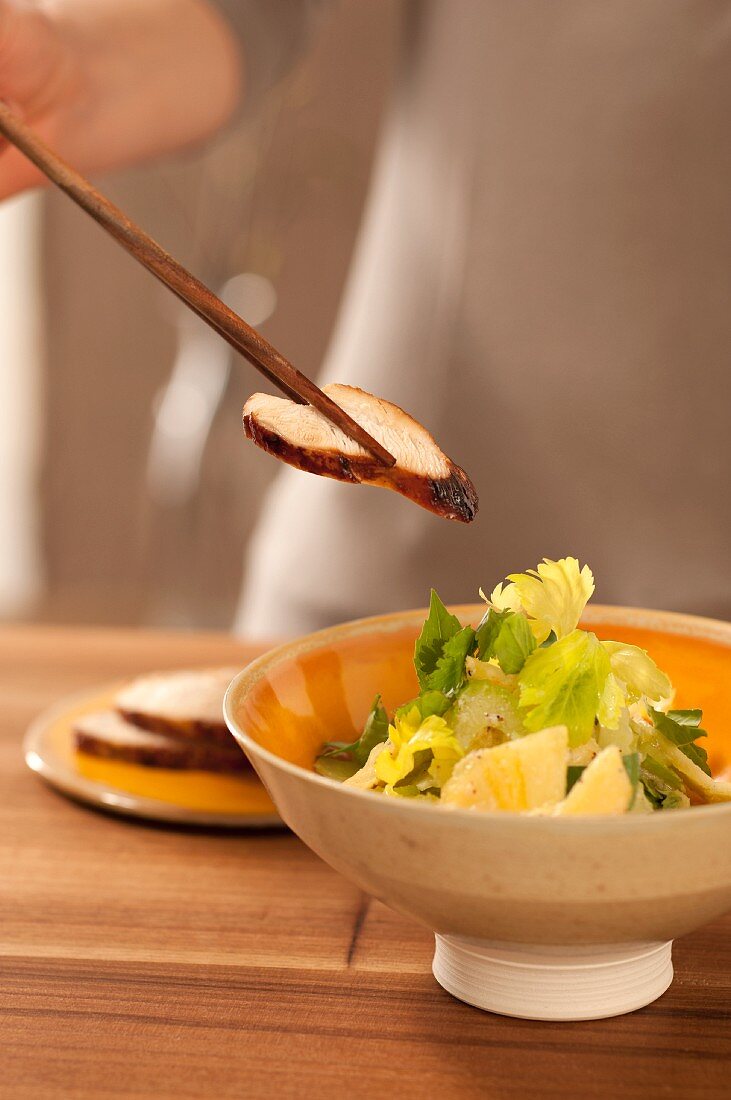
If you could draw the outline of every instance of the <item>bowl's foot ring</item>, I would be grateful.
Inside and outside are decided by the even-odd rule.
[[[539,1020],[584,1020],[605,1018],[630,1012],[650,1004],[667,990],[673,979],[671,955],[672,941],[634,944],[547,947],[502,943],[437,934],[433,973],[440,985],[455,997],[478,1008],[509,1016]]]

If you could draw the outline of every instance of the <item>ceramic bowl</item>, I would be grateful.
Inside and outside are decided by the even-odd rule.
[[[614,1015],[643,1006],[661,994],[672,981],[671,942],[731,908],[731,803],[642,816],[557,819],[454,810],[362,792],[317,775],[311,765],[324,740],[356,738],[377,691],[390,709],[416,694],[412,648],[426,613],[419,610],[349,623],[288,643],[250,664],[231,684],[224,705],[227,724],[266,785],[283,820],[314,851],[339,872],[394,909],[428,925],[438,935],[433,973],[452,994],[485,1009],[536,1019],[586,1019]],[[731,625],[677,614],[595,606],[583,621],[600,635],[644,644],[678,687],[677,705],[704,706],[706,726],[716,731],[708,744],[714,771],[731,761],[731,738],[724,697],[731,668]],[[455,608],[464,623],[478,621],[482,608]]]

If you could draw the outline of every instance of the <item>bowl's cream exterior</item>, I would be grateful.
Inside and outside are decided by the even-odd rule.
[[[224,703],[227,723],[268,789],[284,821],[327,863],[383,902],[443,933],[509,943],[540,944],[611,944],[666,941],[690,931],[731,908],[731,803],[660,814],[617,818],[553,819],[447,810],[346,788],[301,766],[325,736],[342,737],[343,724],[361,722],[368,706],[362,700],[385,688],[387,705],[394,705],[383,676],[394,679],[393,692],[402,692],[408,680],[412,646],[425,613],[418,611],[351,623],[287,644],[254,662],[233,681]],[[595,607],[584,622],[610,624],[621,639],[623,628],[640,627],[728,645],[731,673],[731,624],[666,613]],[[457,608],[464,621],[476,621],[480,608]],[[380,667],[372,654],[384,653]],[[305,748],[298,758],[299,736]]]

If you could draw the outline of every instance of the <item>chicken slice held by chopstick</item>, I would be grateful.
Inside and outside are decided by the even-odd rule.
[[[259,393],[252,395],[243,408],[244,433],[266,452],[301,470],[347,482],[371,484],[394,490],[439,516],[467,523],[474,519],[478,506],[477,494],[468,476],[443,453],[427,430],[398,406],[358,388],[337,384],[324,386],[324,392],[366,430],[396,458],[395,466],[387,468],[330,422],[314,407]]]

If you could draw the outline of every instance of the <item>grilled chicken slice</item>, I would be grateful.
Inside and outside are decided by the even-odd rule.
[[[85,716],[76,720],[73,733],[77,751],[97,757],[151,767],[180,770],[201,770],[222,773],[238,773],[250,770],[248,760],[231,739],[231,745],[210,744],[204,741],[184,740],[140,729],[127,721],[115,711],[107,710]]]
[[[435,514],[466,523],[474,520],[478,505],[477,493],[468,476],[443,453],[427,430],[398,406],[355,387],[334,384],[324,387],[325,393],[363,427],[395,457],[397,463],[391,468],[385,467],[314,408],[285,399],[258,393],[250,397],[243,409],[244,433],[264,450],[298,469],[347,482],[372,484],[395,490]]]
[[[149,674],[132,681],[119,692],[115,700],[116,710],[134,726],[172,738],[201,740],[231,747],[233,740],[223,720],[223,701],[226,689],[238,670],[234,667]]]

